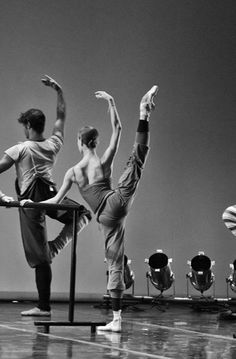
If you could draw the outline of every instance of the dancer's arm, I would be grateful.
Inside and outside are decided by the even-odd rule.
[[[66,173],[64,177],[63,183],[61,187],[55,196],[49,199],[44,201],[40,201],[39,203],[56,204],[60,203],[64,198],[70,189],[73,183],[73,179],[74,173],[73,175],[73,170],[71,167]],[[33,202],[33,201],[29,199],[25,199],[20,201],[20,205],[23,206],[27,203]]]
[[[42,81],[45,85],[50,87],[54,89],[57,93],[57,117],[56,121],[54,125],[53,132],[54,135],[57,135],[63,138],[64,136],[64,128],[66,116],[66,106],[64,97],[62,89],[60,85],[53,79],[47,75],[46,74],[42,80]]]
[[[101,159],[103,165],[110,168],[112,166],[113,160],[118,149],[121,134],[121,130],[122,128],[120,120],[113,97],[104,91],[98,91],[95,93],[95,97],[107,100],[109,105],[110,118],[112,127],[112,133],[109,145]]]
[[[56,204],[60,203],[69,191],[73,183],[73,179],[74,175],[73,170],[71,167],[66,173],[64,177],[63,183],[57,194],[53,197],[47,200],[40,202],[43,203]]]
[[[4,154],[2,158],[0,160],[0,173],[5,172],[7,170],[11,167],[12,167],[15,162],[9,155],[5,154]]]
[[[0,161],[0,173],[4,172],[10,168],[14,163],[14,161],[11,157],[6,154],[4,154]],[[6,195],[1,191],[0,192],[0,200],[4,202],[10,202],[15,200],[13,198]]]

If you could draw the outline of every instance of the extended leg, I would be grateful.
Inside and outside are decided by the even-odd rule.
[[[136,135],[135,142],[136,143],[148,146],[149,144],[149,122],[151,111],[154,110],[155,106],[154,101],[153,103],[154,97],[157,94],[158,88],[155,84],[143,97],[141,100],[140,105],[140,119]]]
[[[140,118],[137,129],[135,137],[135,141],[132,153],[128,161],[125,169],[118,182],[119,191],[123,199],[123,203],[127,206],[127,212],[132,204],[135,193],[144,167],[145,161],[147,157],[149,149],[149,120],[151,112],[155,107],[153,99],[157,92],[158,88],[155,84],[141,99],[140,106]]]

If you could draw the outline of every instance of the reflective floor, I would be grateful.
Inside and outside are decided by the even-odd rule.
[[[151,304],[129,305],[123,312],[122,333],[91,333],[91,327],[72,327],[50,327],[49,333],[45,333],[42,327],[35,326],[33,318],[20,316],[20,311],[32,308],[32,303],[0,303],[0,359],[20,359],[35,358],[40,359],[65,358],[107,358],[169,358],[180,359],[187,358],[208,359],[219,358],[224,359],[229,358],[236,359],[236,340],[233,336],[236,331],[236,320],[219,320],[217,311],[199,310],[194,309],[186,303],[180,305],[170,304],[166,307]],[[75,321],[109,321],[112,316],[111,310],[94,304],[78,303],[75,307]],[[56,321],[68,321],[68,305],[64,303],[53,304],[53,314],[51,320]],[[46,317],[40,320],[48,320]]]

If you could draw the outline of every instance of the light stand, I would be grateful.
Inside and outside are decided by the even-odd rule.
[[[159,299],[163,297],[163,292],[167,290],[171,287],[174,283],[175,277],[174,279],[174,274],[171,269],[170,264],[172,262],[172,258],[168,258],[167,254],[164,254],[162,250],[157,250],[156,253],[152,254],[149,258],[144,261],[149,265],[150,269],[146,274],[147,282],[147,291],[148,297],[150,293],[149,282],[151,282],[156,289],[160,291],[160,294],[154,298],[153,303],[155,305],[159,303]],[[175,295],[175,289],[174,284],[173,287],[173,291],[174,291],[173,295]]]

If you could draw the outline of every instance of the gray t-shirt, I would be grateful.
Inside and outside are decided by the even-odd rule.
[[[16,173],[21,195],[27,189],[33,180],[35,175],[37,174],[46,179],[52,182],[52,170],[54,165],[56,161],[56,156],[61,148],[63,144],[63,136],[53,135],[47,139],[43,141],[34,141],[28,140],[13,146],[6,150],[5,153],[14,160],[16,169]]]

